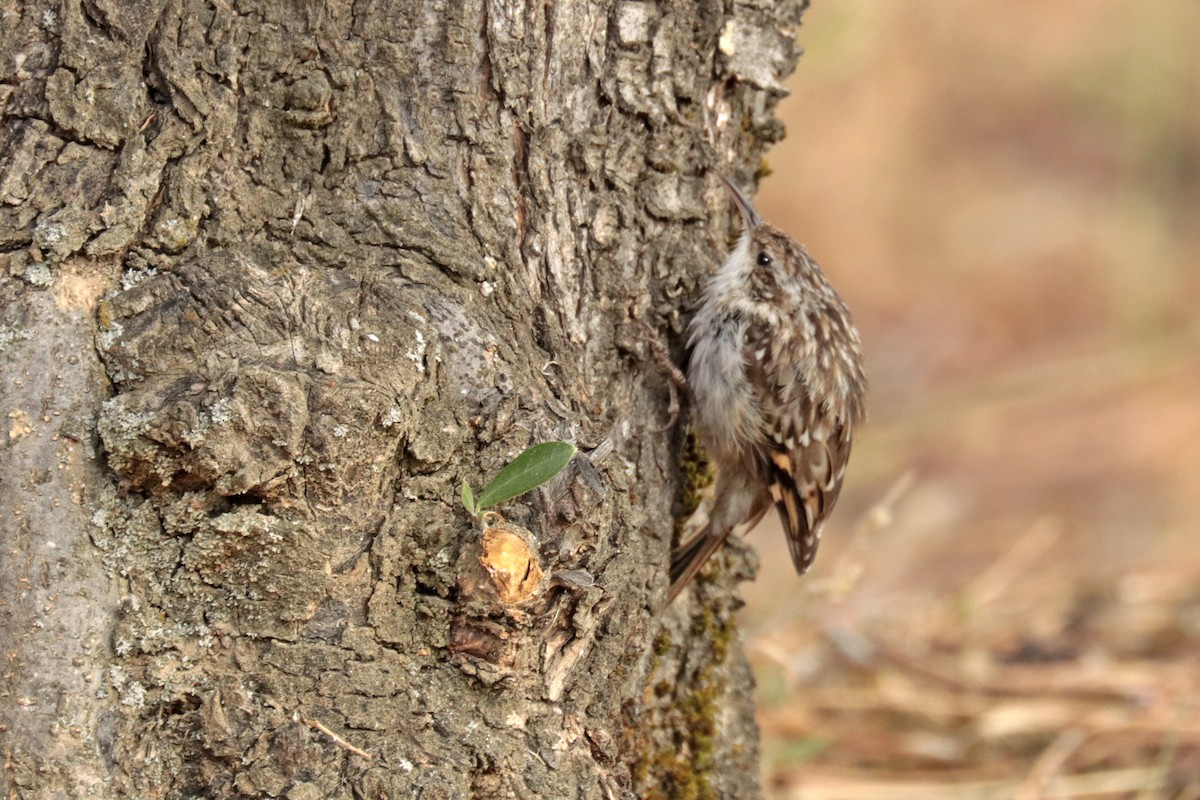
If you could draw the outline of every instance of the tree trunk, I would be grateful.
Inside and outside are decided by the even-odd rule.
[[[458,2],[192,4],[73,0],[6,11],[0,31],[5,115],[0,170],[0,353],[5,423],[0,450],[0,745],[4,753],[0,797],[578,798],[758,796],[751,679],[732,623],[734,583],[750,574],[745,554],[733,553],[711,580],[662,613],[671,537],[685,511],[686,426],[667,431],[667,382],[645,353],[639,319],[658,329],[681,358],[683,318],[726,247],[731,221],[718,174],[751,175],[762,148],[783,133],[770,111],[795,60],[793,32],[805,3]],[[502,555],[534,564],[509,582],[457,497],[463,479],[478,487],[528,445],[561,437],[581,448],[568,470],[542,489],[501,506]]]

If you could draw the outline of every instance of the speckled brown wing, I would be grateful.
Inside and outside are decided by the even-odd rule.
[[[812,565],[819,542],[823,522],[831,512],[839,496],[852,441],[851,424],[842,421],[828,409],[814,406],[807,395],[801,378],[789,364],[779,363],[787,354],[771,347],[779,344],[768,339],[770,332],[757,326],[747,329],[745,351],[747,377],[755,386],[755,395],[760,398],[761,447],[756,454],[761,475],[779,514],[797,574],[804,574]]]
[[[797,446],[789,450],[772,450],[769,459],[769,490],[781,519],[797,574],[804,574],[811,567],[819,544],[823,523],[833,508],[839,496],[851,442],[849,429],[839,425],[827,441],[812,441],[806,446]]]

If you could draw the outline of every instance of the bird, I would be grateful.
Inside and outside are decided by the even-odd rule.
[[[752,529],[772,505],[778,510],[796,572],[803,576],[813,563],[825,521],[838,500],[855,432],[864,423],[867,384],[859,335],[846,305],[807,251],[783,231],[764,221],[740,189],[729,179],[722,176],[744,223],[738,242],[705,287],[699,307],[688,327],[689,359],[686,378],[692,397],[695,426],[717,473],[715,497],[706,527],[672,554],[667,606],[673,601],[733,532]]]

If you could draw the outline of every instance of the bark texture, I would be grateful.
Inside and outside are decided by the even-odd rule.
[[[763,147],[783,134],[771,111],[797,55],[793,35],[805,2],[585,2],[195,3],[68,0],[6,9],[1,27],[3,139],[0,155],[0,400],[7,425],[0,446],[1,797],[582,798],[757,796],[757,747],[750,679],[732,623],[732,585],[751,571],[744,557],[666,614],[659,614],[673,529],[682,513],[684,435],[656,431],[667,422],[665,380],[644,356],[637,319],[661,329],[677,348],[688,307],[726,246],[729,218],[718,173],[751,174]],[[581,455],[549,486],[503,506],[516,549],[545,573],[504,583],[457,498],[462,479],[478,487],[526,446],[555,437],[576,441]]]

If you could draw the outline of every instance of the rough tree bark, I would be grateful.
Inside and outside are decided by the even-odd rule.
[[[550,3],[398,0],[388,3],[202,3],[68,0],[6,8],[0,28],[3,122],[0,168],[0,411],[0,655],[1,797],[568,798],[757,796],[757,749],[749,676],[732,623],[733,584],[751,571],[744,553],[665,614],[659,614],[673,529],[682,515],[684,431],[657,432],[668,421],[665,379],[647,360],[636,319],[650,322],[680,351],[685,313],[725,245],[732,224],[718,173],[751,177],[763,147],[782,134],[771,111],[797,55],[793,37],[805,0]],[[581,453],[554,483],[501,509],[541,543],[532,555],[548,576],[509,593],[481,565],[480,532],[456,499],[462,479],[478,485],[529,444],[553,438],[573,439]]]

